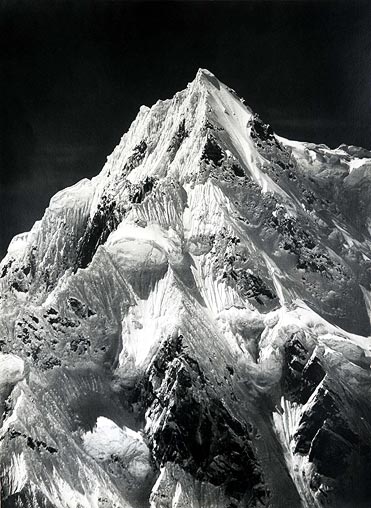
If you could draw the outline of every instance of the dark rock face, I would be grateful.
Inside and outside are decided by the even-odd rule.
[[[319,484],[332,484],[333,495],[330,496],[334,505],[341,506],[344,501],[344,493],[350,502],[358,503],[355,506],[365,506],[371,493],[370,485],[371,473],[368,461],[371,455],[371,449],[368,442],[363,440],[350,425],[348,419],[335,395],[320,387],[314,402],[311,408],[304,412],[297,432],[295,436],[296,444],[296,453],[307,455],[309,460],[314,466],[311,483],[314,492],[319,488]],[[370,479],[355,486],[353,479],[357,476]],[[350,493],[354,497],[349,499]]]
[[[278,299],[273,287],[262,278],[259,273],[259,269],[251,259],[249,253],[242,247],[240,239],[237,237],[228,235],[223,229],[218,235],[211,238],[212,251],[215,256],[214,266],[216,272],[221,279],[225,281],[232,287],[236,289],[241,296],[258,305],[270,309],[277,305]]]
[[[275,139],[274,132],[272,128],[269,124],[265,124],[260,118],[258,114],[254,114],[249,122],[248,127],[252,128],[251,129],[251,137],[259,142],[277,142]]]
[[[20,266],[14,265],[15,260],[11,258],[3,267],[0,273],[0,279],[6,277],[6,275],[11,274],[12,276],[10,284],[10,288],[18,292],[26,293],[29,291],[30,283],[35,274],[35,268],[34,251],[32,251],[29,256],[29,260],[25,263]]]
[[[144,200],[145,196],[151,192],[154,187],[155,183],[155,179],[150,177],[146,177],[146,178],[140,185],[134,186],[133,184],[133,187],[130,192],[129,199],[131,203],[139,204]]]
[[[209,393],[208,382],[198,364],[187,352],[182,343],[182,335],[168,339],[156,356],[149,371],[147,380],[140,390],[140,399],[146,410],[146,418],[156,421],[155,431],[149,430],[149,440],[155,462],[161,467],[170,461],[179,465],[197,479],[223,488],[227,496],[238,501],[250,499],[250,502],[266,499],[267,493],[263,486],[264,482],[260,465],[255,455],[249,435],[249,425],[236,419],[224,404]]]
[[[206,142],[202,155],[202,159],[209,163],[213,163],[217,166],[220,165],[223,159],[223,153],[219,145],[213,136],[209,135]]]
[[[316,438],[313,442],[309,456],[309,460],[314,463],[318,472],[323,475],[331,478],[335,478],[345,472],[348,465],[348,457],[351,452],[351,443],[339,435],[329,429],[323,428],[320,429]]]
[[[24,489],[24,491],[14,494],[6,498],[2,503],[2,508],[54,508],[53,504],[51,503],[39,492],[36,493],[36,496],[34,496],[27,490],[29,489]],[[31,498],[34,501],[30,501]]]
[[[102,196],[96,212],[88,225],[84,235],[80,241],[77,259],[77,268],[86,268],[91,261],[99,245],[103,244],[106,240],[111,232],[115,230],[122,219],[124,212],[123,210],[117,209],[115,200],[111,201],[107,196]]]
[[[95,312],[88,307],[77,299],[73,297],[69,297],[69,303],[71,307],[77,316],[77,317],[82,318],[90,317],[96,314],[95,313]]]
[[[271,300],[275,299],[276,297],[275,293],[265,284],[261,277],[245,272],[241,274],[241,279],[238,283],[239,288],[240,288],[242,293],[248,298],[255,298],[258,303],[264,304],[261,297],[266,297]],[[234,271],[233,275],[238,279],[238,273]]]
[[[155,184],[155,178],[147,177],[141,184],[134,185],[127,181],[125,183],[125,188],[128,192],[128,198],[125,206],[117,204],[115,200],[103,194],[99,203],[95,214],[88,224],[84,234],[79,243],[79,246],[76,265],[77,268],[86,268],[91,261],[99,245],[103,245],[111,232],[115,231],[132,204],[140,204],[143,200],[152,190]],[[138,162],[138,154],[142,154],[142,145],[138,145],[135,161]]]
[[[280,210],[271,218],[272,225],[279,233],[281,237],[281,245],[283,249],[288,251],[297,256],[297,268],[315,272],[321,272],[327,277],[331,277],[331,269],[336,266],[334,262],[326,252],[316,242],[313,236],[307,230],[303,229],[296,219],[290,217],[286,217],[284,210]],[[341,273],[345,273],[343,267],[340,265],[335,268]]]
[[[25,439],[27,446],[33,450],[38,452],[45,451],[52,454],[56,453],[59,451],[54,447],[49,445],[43,441],[35,439],[20,432],[12,429],[9,433],[9,439],[21,438]]]
[[[312,466],[310,484],[312,491],[322,498],[327,499],[328,506],[366,506],[371,494],[370,483],[366,478],[371,479],[371,469],[368,462],[371,451],[368,441],[363,438],[354,424],[354,417],[351,411],[347,412],[338,394],[334,393],[331,387],[331,382],[320,358],[308,347],[304,341],[294,335],[285,345],[285,356],[282,382],[283,392],[288,400],[300,405],[305,405],[293,439],[295,444],[294,453],[308,458],[309,462]],[[362,481],[355,485],[354,481],[357,476],[362,477]],[[348,497],[351,491],[353,497]]]
[[[185,119],[183,119],[180,123],[178,128],[175,134],[171,140],[171,141],[167,150],[169,152],[172,159],[174,158],[176,153],[179,149],[184,140],[188,135],[188,131],[186,130],[185,123]]]
[[[243,170],[240,166],[236,164],[232,164],[231,168],[235,175],[242,178],[243,176],[244,178],[245,174]]]
[[[133,152],[128,159],[123,169],[123,174],[126,175],[141,163],[145,157],[147,150],[148,147],[146,141],[142,140],[138,145],[134,147]]]
[[[296,441],[296,445],[295,452],[304,454],[309,453],[312,441],[327,418],[329,418],[335,415],[337,411],[334,401],[330,394],[324,389],[324,388],[320,388],[314,403],[303,416],[300,422],[298,430],[295,437]]]
[[[321,365],[319,359],[315,356],[311,358],[311,352],[306,349],[299,339],[294,336],[284,345],[285,357],[282,383],[285,396],[290,400],[304,405],[325,376],[325,372]]]

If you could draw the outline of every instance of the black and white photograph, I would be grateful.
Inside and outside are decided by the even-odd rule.
[[[371,508],[371,1],[363,0],[0,0],[0,508]]]

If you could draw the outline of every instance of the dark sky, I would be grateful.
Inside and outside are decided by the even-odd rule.
[[[325,143],[333,147],[343,142],[371,148],[371,5],[370,1],[230,1],[141,2],[113,1],[0,0],[0,237],[0,258],[14,234],[29,229],[42,214],[52,195],[58,190],[99,172],[106,159],[134,118],[141,104],[152,105],[158,98],[169,98],[193,79],[199,67],[207,68],[242,95],[251,107],[280,134],[293,138]]]

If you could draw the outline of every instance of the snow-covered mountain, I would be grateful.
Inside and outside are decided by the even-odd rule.
[[[170,100],[159,101],[151,108],[143,107],[97,177],[80,182],[54,196],[44,215],[29,232],[15,237],[0,267],[0,464],[2,508],[116,508],[369,507],[371,502],[371,235],[371,152],[345,144],[334,150],[324,145],[290,141],[276,135],[234,92],[206,70],[199,70],[194,81]]]

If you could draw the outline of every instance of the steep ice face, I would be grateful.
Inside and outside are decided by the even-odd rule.
[[[370,200],[371,157],[367,150],[342,145],[334,151],[323,145],[291,141],[276,135],[234,92],[206,70],[199,70],[194,81],[170,100],[159,101],[151,108],[143,107],[98,176],[59,192],[31,231],[14,238],[0,267],[0,426],[1,499],[3,507],[66,508],[90,507],[181,508],[366,506],[370,498],[371,461],[370,352],[371,215]]]

